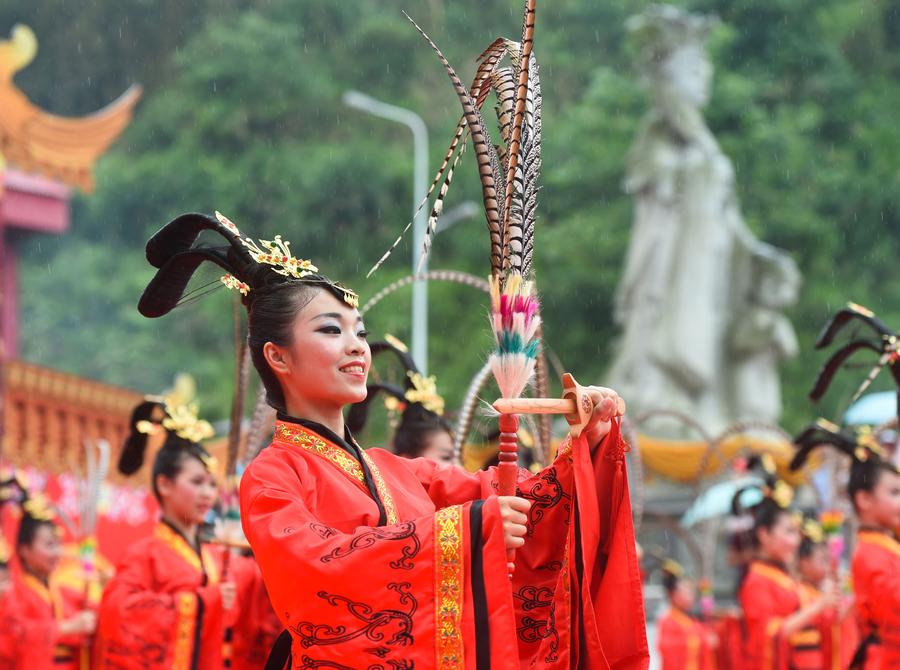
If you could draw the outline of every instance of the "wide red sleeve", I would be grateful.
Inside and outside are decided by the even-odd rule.
[[[685,632],[670,616],[665,616],[659,621],[658,632],[658,645],[661,661],[661,670],[684,670],[688,667],[687,660],[687,642]]]
[[[242,524],[264,577],[276,613],[293,638],[293,661],[296,667],[444,667],[438,659],[457,659],[450,667],[475,668],[478,657],[489,658],[493,668],[518,669],[515,639],[508,635],[490,634],[494,630],[514,631],[513,608],[505,568],[502,526],[496,498],[447,507],[434,513],[391,525],[339,528],[326,524],[304,500],[304,493],[314,489],[316,481],[304,481],[284,464],[257,460],[243,476],[241,486]],[[354,510],[342,510],[338,491],[321,517],[354,519]]]
[[[52,670],[54,653],[58,628],[56,622],[49,618],[38,618],[29,609],[24,601],[26,598],[21,589],[14,588],[0,604],[0,668],[11,670]]]
[[[584,437],[563,442],[554,463],[535,474],[520,468],[516,494],[532,501],[525,547],[517,552],[513,588],[520,653],[523,664],[532,662],[544,667],[568,663],[568,653],[585,668],[641,669],[649,665],[642,587],[636,549],[625,462],[626,447],[617,421],[600,446],[592,452]],[[408,463],[437,506],[489,495],[497,491],[497,468],[474,473],[417,459]]]
[[[752,572],[746,577],[739,593],[739,603],[744,614],[746,666],[747,670],[787,670],[790,652],[787,642],[781,633],[784,617],[778,607],[782,602],[780,595],[767,580],[757,578]]]
[[[235,556],[230,560],[235,561],[233,577],[237,587],[237,597],[241,614],[234,623],[231,646],[232,652],[232,670],[258,670],[264,666],[269,652],[283,628],[275,615],[263,582],[261,573],[255,559]]]
[[[869,606],[869,616],[876,622],[879,629],[895,631],[900,629],[900,560],[884,550],[876,549],[865,552],[862,561],[862,570],[853,572],[858,589],[864,589],[867,595],[866,601]]]
[[[203,586],[165,591],[154,588],[156,582],[153,554],[142,544],[126,554],[114,577],[107,586],[101,603],[98,627],[95,640],[95,670],[161,670],[180,667],[191,667],[190,661],[196,655],[199,659],[198,669],[221,667],[221,649],[223,641],[223,610],[218,586]]]

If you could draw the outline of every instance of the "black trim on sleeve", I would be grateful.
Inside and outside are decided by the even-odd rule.
[[[205,604],[203,598],[196,594],[197,604],[197,610],[194,635],[194,644],[190,669],[195,670],[199,667],[203,623],[205,611]]]
[[[474,618],[476,634],[476,670],[490,670],[490,622],[489,622],[483,565],[483,499],[471,503],[470,513],[471,578],[474,606]]]

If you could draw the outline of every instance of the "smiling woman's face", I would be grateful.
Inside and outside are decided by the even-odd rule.
[[[371,354],[362,320],[357,309],[350,307],[327,291],[321,289],[298,313],[292,325],[290,345],[280,346],[270,342],[265,345],[264,352],[270,366],[278,377],[287,397],[302,398],[304,402],[320,406],[342,406],[362,401],[367,395],[366,382],[371,363]]]

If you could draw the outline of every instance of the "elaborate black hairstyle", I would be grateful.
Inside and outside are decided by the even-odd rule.
[[[156,481],[159,474],[171,479],[177,475],[185,457],[195,457],[211,472],[215,467],[215,460],[199,441],[213,436],[213,429],[209,423],[198,418],[195,406],[188,400],[193,394],[193,384],[186,378],[180,378],[176,383],[176,389],[165,398],[149,397],[137,405],[132,412],[129,434],[124,444],[118,463],[118,470],[128,477],[140,469],[144,462],[149,435],[165,432],[165,441],[155,457],[152,472],[152,486],[155,495],[159,498]]]
[[[0,481],[0,510],[7,504],[16,506],[22,508],[22,521],[20,521],[19,532],[21,532],[22,526],[26,516],[30,516],[25,508],[24,504],[28,497],[27,491],[20,481],[13,475]],[[0,534],[0,568],[6,568],[11,558],[11,551],[1,532]]]
[[[824,349],[833,343],[837,335],[847,326],[852,323],[858,323],[871,330],[874,337],[859,337],[851,340],[836,350],[826,362],[817,377],[809,396],[814,401],[818,401],[824,396],[839,369],[852,355],[861,350],[869,350],[881,355],[879,360],[855,395],[857,397],[864,391],[886,364],[889,368],[896,383],[900,389],[900,365],[896,365],[897,361],[898,336],[869,310],[854,303],[849,303],[847,307],[841,310],[827,322],[815,343],[816,349]]]
[[[801,432],[794,440],[797,450],[790,466],[792,470],[798,470],[803,467],[814,450],[821,447],[831,447],[851,458],[850,474],[847,487],[848,495],[855,506],[855,493],[862,491],[870,492],[877,484],[882,472],[886,471],[898,473],[897,467],[889,461],[885,452],[877,442],[875,436],[868,431],[862,431],[854,434],[841,430],[839,426],[820,418]]]
[[[199,213],[189,213],[178,216],[151,237],[146,246],[146,259],[159,270],[141,295],[138,308],[142,315],[153,318],[165,315],[179,304],[189,281],[199,266],[206,261],[216,264],[228,273],[220,279],[227,287],[240,291],[244,304],[250,307],[257,292],[292,283],[315,285],[327,289],[337,297],[355,306],[357,301],[354,293],[318,273],[318,269],[309,262],[292,256],[289,243],[276,236],[274,241],[260,241],[259,245],[248,238],[242,238],[238,229],[230,220],[217,212],[215,218]],[[218,233],[226,243],[218,245],[197,242],[200,235],[207,230]]]
[[[0,507],[8,503],[18,506],[21,511],[21,515],[16,536],[16,547],[31,545],[38,530],[43,526],[47,526],[55,530],[57,526],[55,521],[56,516],[51,506],[42,493],[30,493],[18,478],[14,475],[0,482]],[[9,562],[9,552],[4,546],[3,538],[0,538],[0,567]]]
[[[774,461],[769,453],[751,457],[748,463],[748,471],[755,470],[759,471],[762,481],[744,486],[735,493],[732,499],[732,514],[737,517],[752,516],[753,524],[743,538],[735,538],[736,544],[743,546],[747,543],[757,545],[756,531],[763,528],[771,529],[782,514],[789,513],[794,494],[793,488],[778,477]],[[744,503],[745,493],[755,489],[762,495],[758,501],[748,505]]]
[[[434,380],[422,376],[406,348],[397,339],[391,338],[387,340],[371,343],[372,358],[384,352],[392,352],[402,365],[405,373],[403,387],[388,383],[373,382],[367,386],[368,394],[364,400],[351,406],[345,423],[352,433],[361,431],[367,421],[371,402],[382,392],[402,406],[401,418],[394,435],[394,449],[398,455],[413,457],[421,456],[424,435],[434,431],[445,431],[452,434],[452,426],[442,417],[444,400],[436,393]]]
[[[672,559],[667,558],[662,561],[660,568],[662,576],[662,583],[667,595],[671,595],[678,585],[678,583],[686,577],[685,569],[679,563]]]
[[[280,384],[270,369],[263,354],[263,346],[269,341],[282,345],[286,344],[290,334],[290,326],[296,313],[312,297],[300,289],[321,288],[353,307],[358,306],[358,298],[354,292],[327,278],[309,261],[294,257],[290,249],[290,243],[277,236],[271,241],[256,242],[241,235],[236,225],[217,211],[215,217],[197,213],[184,214],[171,221],[153,236],[146,245],[146,258],[158,271],[145,289],[138,305],[139,313],[151,318],[163,316],[189,297],[184,294],[189,281],[200,265],[205,262],[213,263],[226,271],[220,281],[228,288],[239,291],[249,316],[248,342],[252,360],[265,386],[269,404],[280,410],[285,410]],[[197,241],[203,231],[212,231],[221,238],[222,244],[211,244]]]
[[[808,515],[803,518],[801,526],[801,533],[802,537],[798,552],[798,558],[806,558],[813,554],[814,550],[818,547],[823,545],[825,540],[822,525],[816,517]]]

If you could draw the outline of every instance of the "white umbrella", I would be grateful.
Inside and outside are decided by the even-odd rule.
[[[764,483],[760,477],[749,475],[715,484],[707,489],[699,496],[685,513],[680,522],[682,527],[689,528],[698,523],[706,520],[731,514],[733,498],[740,489],[753,485],[760,485]],[[761,501],[762,494],[757,488],[744,492],[741,500],[743,507],[749,507]]]

